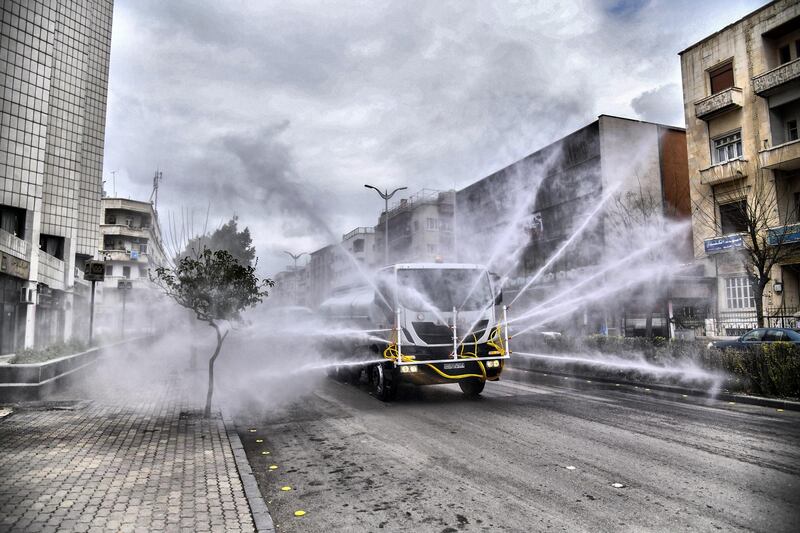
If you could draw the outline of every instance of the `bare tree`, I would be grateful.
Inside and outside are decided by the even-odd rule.
[[[774,266],[788,259],[794,252],[790,238],[793,231],[790,223],[797,220],[798,211],[793,198],[778,199],[778,188],[774,177],[767,177],[761,169],[750,179],[743,177],[737,180],[710,188],[708,193],[700,196],[698,201],[693,202],[694,217],[698,224],[710,230],[716,236],[737,236],[734,248],[752,285],[758,327],[765,326],[763,296]]]

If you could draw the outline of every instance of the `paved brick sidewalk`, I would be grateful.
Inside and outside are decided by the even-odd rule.
[[[54,402],[17,408],[12,415],[0,419],[0,531],[193,531],[254,531],[254,526],[223,423],[220,419],[203,420],[199,409],[189,410],[171,382],[135,399],[127,398],[123,401],[95,400],[77,402]]]

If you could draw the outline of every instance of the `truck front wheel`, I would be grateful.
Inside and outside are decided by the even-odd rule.
[[[465,378],[467,379],[462,379],[458,382],[460,387],[462,391],[466,396],[475,397],[481,394],[485,386],[485,380],[478,378]]]
[[[397,391],[397,381],[394,374],[394,367],[390,364],[383,363],[374,365],[371,370],[371,382],[373,395],[378,399],[385,402],[391,401],[396,397]]]

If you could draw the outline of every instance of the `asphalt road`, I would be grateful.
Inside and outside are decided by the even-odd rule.
[[[488,384],[480,400],[466,400],[456,385],[403,389],[397,401],[387,405],[371,397],[365,388],[322,379],[316,388],[278,412],[236,416],[236,425],[279,532],[290,531],[599,531],[797,531],[800,520],[800,413],[669,395],[654,396],[627,388],[583,383],[575,389],[576,381],[534,377],[535,382],[508,380]],[[294,517],[296,510],[307,511],[303,517]]]

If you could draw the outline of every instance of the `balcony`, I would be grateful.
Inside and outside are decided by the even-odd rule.
[[[108,261],[115,261],[126,262],[135,261],[143,263],[148,263],[148,254],[144,252],[139,252],[135,250],[100,250],[99,253],[100,257]]]
[[[759,152],[760,167],[775,170],[791,170],[800,168],[800,140],[794,140]]]
[[[767,241],[772,246],[800,243],[800,223],[768,229]]]
[[[758,95],[764,97],[774,94],[784,89],[791,84],[800,80],[800,58],[799,58],[756,76],[752,79],[754,92]]]
[[[706,254],[713,254],[744,248],[743,234],[733,234],[721,237],[717,237],[704,240],[704,249]]]
[[[19,259],[28,260],[30,248],[30,244],[26,241],[17,237],[11,233],[4,230],[0,229],[0,251],[10,255]]]
[[[38,268],[38,281],[47,285],[53,289],[61,290],[65,289],[64,277],[65,266],[63,261],[40,250],[38,256],[39,263]]]
[[[146,226],[136,227],[123,224],[101,224],[100,226],[102,235],[117,236],[115,235],[138,237],[145,238],[149,238],[150,227]]]
[[[732,110],[741,108],[743,104],[743,99],[742,90],[736,87],[732,87],[695,102],[695,114],[698,119],[707,121],[715,117]]]
[[[745,178],[747,175],[746,159],[739,158],[723,163],[716,164],[704,169],[700,170],[701,184],[710,185],[715,185],[729,181]]]

